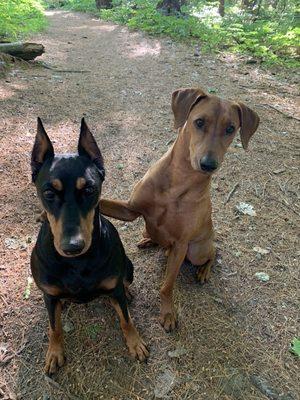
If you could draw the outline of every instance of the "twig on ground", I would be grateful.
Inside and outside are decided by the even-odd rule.
[[[282,111],[276,107],[267,103],[259,103],[261,104],[257,104],[257,106],[266,107],[268,107],[275,110],[283,115],[288,118],[298,120],[296,121],[300,121],[300,118],[292,116],[293,115],[288,114],[283,111]]]
[[[228,203],[238,187],[239,187],[239,183],[236,183],[229,193],[225,201],[224,200],[224,205]]]
[[[56,72],[63,73],[89,73],[92,71],[90,70],[65,70],[61,69],[49,68],[52,70]]]
[[[75,396],[69,394],[65,391],[64,387],[59,384],[59,383],[54,380],[49,376],[48,375],[44,375],[44,376],[46,382],[54,387],[64,393],[66,397],[67,397],[71,400],[79,400],[79,398]]]

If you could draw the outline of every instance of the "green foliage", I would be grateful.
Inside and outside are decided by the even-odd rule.
[[[88,337],[93,340],[96,340],[98,335],[101,331],[102,328],[101,327],[99,324],[95,323],[96,324],[92,324],[86,327],[86,332]]]
[[[60,8],[68,9],[76,11],[90,12],[94,12],[98,9],[96,9],[95,0],[45,0],[45,1],[47,8]]]
[[[113,8],[100,10],[96,9],[94,0],[47,0],[48,5],[57,3],[65,8],[81,11],[91,11],[97,13],[103,20],[110,20],[121,24],[125,24],[132,29],[141,29],[152,35],[164,35],[176,39],[199,44],[202,52],[230,51],[253,56],[268,64],[279,64],[292,67],[298,65],[299,59],[297,52],[299,45],[300,29],[297,25],[297,17],[296,0],[279,0],[275,2],[271,0],[253,1],[249,3],[255,5],[251,10],[240,8],[241,1],[237,2],[228,0],[225,4],[225,17],[220,17],[218,13],[218,1],[212,0],[189,0],[187,6],[182,7],[183,14],[167,16],[155,9],[159,0],[112,0]],[[262,4],[259,8],[254,4]]]
[[[291,343],[290,348],[291,349],[289,349],[292,354],[300,358],[300,338],[294,338]]]
[[[24,37],[30,33],[38,31],[44,28],[46,24],[46,20],[43,11],[42,1],[36,0],[0,0],[0,39],[10,40],[14,40],[21,37]]]
[[[276,63],[294,67],[297,63],[297,39],[299,45],[299,31],[294,20],[295,9],[292,7],[279,15],[273,10],[263,10],[260,17],[241,10],[235,5],[227,6],[225,18],[221,18],[217,12],[218,2],[210,1],[196,1],[189,7],[185,7],[183,15],[171,16],[162,15],[156,8],[157,0],[124,0],[118,1],[114,0],[114,8],[100,11],[100,17],[104,19],[127,25],[133,29],[141,29],[153,35],[166,35],[178,40],[187,40],[199,43],[203,52],[228,50],[254,56],[269,64]]]

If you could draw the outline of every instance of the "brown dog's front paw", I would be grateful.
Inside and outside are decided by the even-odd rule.
[[[149,351],[145,343],[142,339],[137,332],[137,334],[129,338],[127,338],[127,344],[129,351],[130,355],[135,358],[142,362],[146,360],[149,356]]]
[[[177,326],[177,320],[175,312],[174,311],[172,312],[161,312],[159,319],[159,321],[162,326],[165,330],[166,332],[170,332],[174,330]]]
[[[49,346],[46,357],[45,372],[46,374],[50,375],[55,373],[58,369],[58,368],[63,366],[65,362],[64,350],[63,347],[57,346]]]
[[[211,269],[212,263],[210,260],[209,262],[203,265],[198,267],[196,275],[198,281],[202,284],[208,281],[210,277],[211,273]]]

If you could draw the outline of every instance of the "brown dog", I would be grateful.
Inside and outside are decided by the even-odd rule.
[[[211,217],[210,183],[212,175],[222,163],[224,156],[236,133],[239,129],[243,146],[246,150],[250,139],[258,127],[259,121],[258,115],[244,104],[225,100],[206,94],[202,89],[181,89],[174,92],[172,96],[172,108],[175,120],[175,128],[179,128],[179,134],[176,141],[163,157],[152,166],[134,188],[130,198],[127,202],[102,199],[100,203],[101,212],[105,215],[130,222],[141,215],[145,218],[146,229],[143,235],[144,239],[139,243],[139,247],[146,247],[154,243],[158,244],[166,248],[168,257],[165,280],[160,291],[161,301],[160,322],[166,331],[174,330],[176,323],[176,316],[173,303],[173,290],[180,267],[185,258],[198,267],[197,276],[201,283],[209,278],[215,256],[214,235]]]

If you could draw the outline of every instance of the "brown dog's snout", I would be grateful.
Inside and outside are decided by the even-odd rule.
[[[218,167],[218,162],[212,155],[208,154],[205,154],[200,160],[200,166],[203,171],[207,172],[211,172],[215,171]]]

